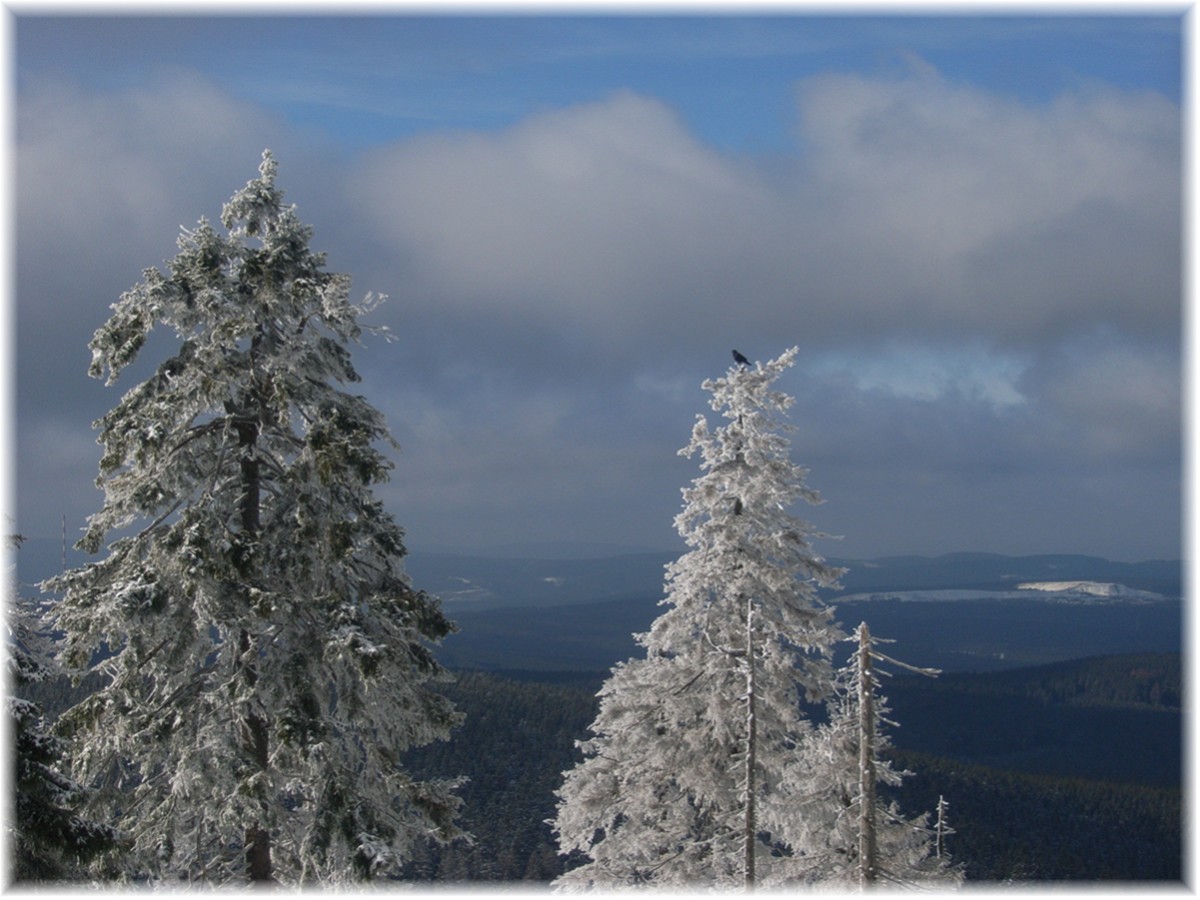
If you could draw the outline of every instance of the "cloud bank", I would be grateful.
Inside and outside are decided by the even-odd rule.
[[[622,91],[600,101],[545,110],[502,130],[433,132],[346,157],[331,136],[301,132],[193,74],[177,72],[156,87],[102,92],[61,81],[22,84],[17,107],[18,522],[36,532],[65,511],[77,520],[100,504],[88,470],[71,479],[65,460],[87,455],[88,427],[117,397],[85,379],[87,338],[142,269],[170,257],[179,226],[218,215],[221,201],[254,174],[260,149],[270,145],[282,163],[280,180],[337,270],[353,273],[357,287],[391,295],[378,315],[401,340],[358,351],[365,391],[386,413],[405,449],[387,496],[417,543],[473,545],[555,537],[664,545],[693,463],[674,457],[706,401],[698,382],[724,370],[733,346],[762,359],[800,343],[803,361],[783,387],[798,396],[796,452],[829,502],[812,517],[847,540],[830,553],[1081,550],[1124,557],[1171,554],[1180,534],[1181,110],[1160,96],[1089,86],[1033,106],[917,68],[894,79],[828,73],[795,85],[794,152],[769,156],[722,154],[700,140],[676,111],[656,98]]]

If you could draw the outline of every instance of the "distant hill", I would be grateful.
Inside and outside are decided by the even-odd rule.
[[[1154,603],[1075,605],[1026,600],[1022,601],[977,601],[966,603],[878,602],[836,603],[837,617],[848,630],[865,620],[877,636],[897,641],[890,653],[911,663],[954,671],[987,671],[1116,653],[1145,652],[1181,652],[1182,608],[1178,599]],[[437,655],[450,666],[484,669],[525,669],[541,671],[605,670],[639,652],[631,635],[646,631],[662,610],[655,599],[637,598],[541,608],[504,608],[451,611],[461,630],[445,640]]]
[[[1165,599],[1157,603],[1063,604],[1033,600],[978,600],[966,603],[878,602],[836,602],[838,620],[850,628],[865,620],[875,635],[897,641],[889,652],[908,662],[953,671],[983,671],[1045,664],[1100,655],[1139,652],[1179,653],[1182,648],[1183,610],[1179,599]]]
[[[849,569],[842,582],[844,594],[886,590],[892,591],[967,588],[986,590],[1009,590],[1021,582],[1050,581],[1089,581],[1121,584],[1129,588],[1151,591],[1173,597],[1181,597],[1182,563],[1178,560],[1156,560],[1128,563],[1081,555],[1037,555],[1016,557],[981,553],[956,553],[935,557],[893,557],[870,560],[839,560],[834,562]]]
[[[1105,654],[1142,651],[1176,652],[1180,649],[1182,565],[1179,561],[1118,562],[1081,555],[1006,556],[965,552],[938,557],[898,557],[874,560],[832,560],[848,570],[838,590],[825,592],[825,599],[838,608],[839,618],[849,629],[866,619],[878,635],[897,640],[906,660],[953,670],[988,670]],[[413,555],[408,566],[416,584],[442,597],[447,612],[459,623],[460,632],[446,641],[441,654],[449,665],[489,669],[521,668],[545,671],[604,669],[638,652],[631,635],[645,631],[662,610],[664,567],[678,557],[673,553],[647,553],[583,559],[487,558],[441,554]],[[1094,598],[1106,605],[1083,609],[1055,608],[1055,594],[1038,590],[1013,593],[1019,584],[1051,581],[1065,583],[1084,581],[1119,585],[1129,589]],[[863,595],[953,590],[974,598],[967,608],[954,603],[866,601]],[[1141,590],[1163,595],[1162,603],[1138,603]],[[1002,599],[987,592],[1006,591]]]
[[[446,638],[437,652],[438,659],[451,667],[491,670],[513,669],[539,671],[601,671],[634,655],[638,649],[632,637],[635,632],[645,632],[660,610],[653,599],[635,598],[539,608],[500,608],[476,610],[451,610],[460,632]]]
[[[657,600],[663,593],[664,567],[680,555],[673,551],[614,553],[605,545],[569,543],[504,546],[489,554],[413,552],[405,560],[416,585],[442,597],[447,610],[552,606],[634,597]],[[1090,581],[1117,584],[1179,598],[1182,593],[1182,563],[1178,560],[1158,560],[1128,563],[1081,555],[1040,555],[1016,557],[982,553],[957,553],[934,557],[907,556],[862,560],[830,558],[830,563],[847,569],[839,589],[827,592],[828,599],[862,593],[949,589],[1011,590],[1020,582],[1055,581]],[[64,547],[58,539],[27,540],[16,556],[18,579],[28,586],[60,572]],[[68,566],[82,565],[88,559],[68,545],[66,552]]]
[[[1145,654],[1094,659],[995,674],[898,679],[887,686],[898,727],[892,729],[897,766],[916,772],[897,793],[902,809],[913,814],[934,808],[940,796],[949,801],[950,851],[965,866],[970,882],[1087,882],[1176,881],[1181,877],[1180,766],[1179,656]],[[530,888],[559,874],[563,864],[545,820],[552,816],[562,773],[579,758],[573,742],[587,736],[603,674],[538,680],[534,674],[464,672],[446,690],[467,717],[452,740],[407,752],[405,760],[419,778],[465,774],[463,824],[475,834],[476,843],[424,848],[408,866],[409,878],[476,882],[524,879]]]
[[[665,565],[677,556],[669,553],[645,553],[616,556],[568,559],[502,558],[439,554],[413,555],[406,560],[408,570],[416,585],[440,597],[448,611],[493,609],[507,607],[544,607],[580,604],[604,600],[658,597],[662,592]]]
[[[824,599],[837,607],[839,620],[849,629],[865,619],[877,635],[897,640],[897,653],[904,659],[953,671],[989,670],[1113,653],[1180,651],[1182,564],[1178,561],[1116,562],[1095,557],[1072,555],[1007,556],[962,552],[938,557],[895,557],[871,560],[830,560],[847,569],[840,589],[824,592]],[[662,610],[664,567],[678,556],[673,551],[578,558],[493,557],[429,553],[411,555],[406,563],[416,585],[438,596],[461,630],[446,641],[438,654],[448,665],[472,668],[553,671],[604,670],[638,652],[631,635],[645,631]],[[61,542],[31,539],[17,554],[18,576],[25,586],[60,571]],[[1125,587],[1073,598],[1047,591],[1015,591],[1018,585],[1031,582],[1094,582]],[[80,565],[82,557],[68,547],[68,565]],[[1144,590],[1163,596],[1155,602],[1145,602]],[[572,550],[602,552],[604,548],[576,546]],[[1063,606],[1062,599],[1096,605]],[[967,602],[945,602],[948,596],[971,599]]]
[[[1181,659],[1178,653],[1136,653],[1080,659],[1040,666],[988,673],[947,673],[935,679],[899,674],[887,681],[882,690],[900,727],[891,731],[894,743],[903,749],[992,767],[1035,774],[1137,783],[1155,787],[1178,788],[1182,779]]]
[[[414,554],[406,562],[416,584],[442,597],[447,610],[555,606],[625,598],[661,599],[666,565],[679,557],[676,553],[660,552],[574,559],[548,558],[498,558],[444,554]],[[825,592],[826,600],[861,593],[963,589],[1007,592],[1026,582],[1068,582],[1085,581],[1114,584],[1173,597],[1181,597],[1182,569],[1181,561],[1116,562],[1096,557],[1073,555],[1045,555],[1014,557],[990,554],[966,553],[932,557],[898,557],[870,560],[831,559],[831,563],[847,570],[838,589]]]
[[[1072,555],[1007,556],[974,553],[943,556],[831,561],[848,569],[839,589],[823,594],[847,629],[867,620],[878,635],[896,640],[904,659],[953,671],[1008,668],[1104,654],[1146,651],[1176,652],[1180,649],[1182,564],[1178,561],[1116,562],[1095,557]],[[638,652],[631,635],[647,630],[662,609],[664,566],[678,557],[670,552],[583,559],[486,558],[440,554],[413,555],[408,566],[416,584],[442,597],[446,611],[459,623],[460,633],[447,639],[441,654],[448,664],[473,668],[554,671],[603,669]],[[1093,582],[1119,586],[1095,592],[1016,591],[1020,584]],[[971,603],[944,602],[947,590]],[[1065,609],[1062,600],[1080,605]]]

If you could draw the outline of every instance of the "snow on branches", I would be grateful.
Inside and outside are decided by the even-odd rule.
[[[833,585],[840,573],[814,552],[810,541],[822,535],[788,510],[795,501],[820,502],[805,480],[806,471],[791,461],[784,415],[792,399],[772,386],[797,356],[794,348],[771,362],[731,367],[725,377],[702,384],[725,423],[713,428],[699,416],[684,455],[700,454],[702,474],[683,492],[684,507],[675,524],[691,549],[666,569],[666,610],[638,640],[647,654],[618,665],[599,694],[601,703],[591,739],[580,743],[585,759],[565,775],[555,825],[562,853],[579,852],[590,860],[561,877],[560,887],[681,884],[744,885],[787,882],[805,848],[795,810],[811,779],[809,750],[814,728],[802,715],[800,699],[821,700],[832,692],[831,646],[843,636],[816,594],[819,587]]]
[[[122,820],[135,842],[135,863],[145,873],[211,883],[243,879],[284,881],[369,876],[390,867],[414,839],[455,836],[453,781],[414,784],[396,762],[400,750],[447,736],[457,718],[449,703],[425,684],[445,676],[430,647],[453,629],[436,600],[413,586],[403,567],[403,532],[372,494],[392,466],[376,445],[392,440],[380,412],[344,387],[359,380],[347,348],[363,334],[358,318],[376,301],[350,302],[350,277],[324,270],[325,258],[308,247],[312,234],[275,184],[278,164],[265,152],[259,173],[224,206],[220,230],[204,220],[179,236],[177,256],[123,295],[92,340],[91,374],[114,384],[157,326],[173,332],[179,347],[98,422],[104,504],[90,519],[80,548],[105,557],[46,585],[64,595],[55,612],[68,666],[102,672],[106,686],[63,716],[62,731],[72,736],[80,776],[95,787],[98,804]]]

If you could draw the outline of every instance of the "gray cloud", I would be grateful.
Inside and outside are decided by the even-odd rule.
[[[887,83],[853,76],[814,78],[800,87],[801,136],[808,179],[821,190],[818,204],[843,255],[852,301],[870,324],[902,329],[915,318],[917,330],[982,333],[999,340],[1037,341],[1097,320],[1172,329],[1179,316],[1180,135],[1178,109],[1159,97],[1092,90],[1065,96],[1043,107],[1030,107],[928,76]],[[871,261],[854,276],[853,258]],[[887,285],[891,301],[870,296]]]
[[[418,545],[560,538],[663,545],[694,463],[674,455],[707,402],[698,382],[725,369],[732,345],[763,359],[799,342],[805,353],[783,387],[798,396],[796,450],[829,502],[810,517],[847,539],[826,553],[1077,550],[1122,556],[1171,555],[1179,536],[1180,112],[1162,98],[1092,87],[1034,107],[922,73],[888,80],[826,75],[798,85],[795,156],[771,159],[722,155],[699,140],[664,102],[630,93],[537,114],[504,131],[435,133],[343,159],[330,141],[299,132],[194,76],[179,73],[153,88],[103,92],[33,79],[19,93],[17,154],[18,526],[32,533],[56,532],[61,511],[78,522],[100,502],[91,485],[98,453],[88,426],[118,395],[86,380],[87,339],[143,268],[172,256],[178,227],[218,214],[222,200],[254,174],[262,147],[271,145],[281,162],[281,181],[337,270],[353,273],[357,289],[392,295],[377,314],[400,338],[358,350],[364,392],[385,411],[404,448],[385,496]]]
[[[557,328],[584,329],[595,341],[611,343],[637,335],[656,336],[680,324],[680,313],[706,311],[714,296],[745,289],[729,279],[739,271],[771,203],[766,186],[693,140],[670,110],[652,100],[625,94],[603,103],[544,114],[500,135],[451,135],[415,140],[377,153],[363,166],[352,191],[371,223],[402,249],[418,294],[448,313],[525,318]]]
[[[152,88],[103,93],[62,81],[37,80],[24,89],[17,107],[16,200],[17,321],[18,335],[38,333],[57,338],[64,348],[82,345],[107,315],[108,306],[139,279],[142,270],[173,256],[180,226],[192,226],[201,217],[218,218],[222,199],[255,174],[256,161],[263,148],[279,140],[284,130],[260,110],[235,102],[196,76],[178,73]],[[71,366],[69,358],[60,358],[54,365]]]
[[[30,79],[22,88],[16,108],[15,251],[16,455],[17,526],[33,535],[56,533],[62,513],[74,524],[99,507],[101,496],[93,485],[100,453],[89,424],[114,404],[138,373],[152,367],[171,346],[170,335],[156,335],[122,384],[111,390],[85,377],[90,358],[86,344],[109,315],[109,306],[140,279],[142,270],[174,256],[180,226],[192,226],[202,216],[217,220],[223,199],[255,174],[258,158],[265,146],[297,146],[299,139],[260,109],[235,101],[196,75],[176,71],[146,88],[103,92],[60,79]],[[318,149],[295,153],[294,175],[311,168]]]
[[[1183,403],[1178,347],[1131,340],[1107,331],[1086,333],[1064,343],[1058,352],[1031,368],[1025,379],[1036,393],[1036,410],[1043,427],[1041,432],[1028,432],[1029,439],[1041,439],[1030,453],[1057,454],[1062,458],[1084,459],[1114,465],[1126,465],[1134,469],[1148,465],[1169,465],[1178,461],[1183,436],[1181,414]]]
[[[672,335],[690,343],[735,321],[756,331],[792,330],[800,341],[834,341],[872,331],[980,335],[1013,342],[1042,340],[1099,320],[1144,329],[1171,329],[1179,316],[1179,111],[1160,98],[1091,92],[1036,110],[927,77],[884,83],[850,76],[812,79],[799,90],[801,157],[770,172],[747,161],[720,157],[693,138],[669,109],[650,99],[630,95],[538,116],[500,134],[440,135],[378,151],[362,168],[352,193],[368,218],[402,253],[417,298],[463,316],[514,315],[586,331],[596,342],[661,344]]]

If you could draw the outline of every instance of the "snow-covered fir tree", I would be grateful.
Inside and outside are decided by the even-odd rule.
[[[104,558],[52,580],[45,587],[63,595],[54,615],[65,636],[63,659],[75,672],[100,671],[108,683],[60,719],[81,779],[134,842],[133,864],[150,876],[208,883],[275,880],[287,883],[372,876],[393,868],[414,838],[455,836],[454,781],[414,782],[396,762],[400,750],[447,736],[458,715],[429,682],[445,677],[431,646],[452,630],[436,599],[415,588],[403,568],[403,531],[372,493],[392,465],[375,445],[391,440],[381,413],[344,386],[358,380],[347,347],[361,337],[360,318],[375,301],[350,302],[348,276],[324,270],[325,258],[309,248],[311,232],[276,186],[277,164],[268,151],[255,177],[223,207],[220,230],[205,220],[183,234],[165,272],[148,268],[92,339],[91,374],[113,384],[159,325],[174,335],[179,349],[96,423],[103,450],[98,481],[105,498],[77,546]]]
[[[15,585],[10,586],[6,619],[9,631],[7,667],[9,682],[8,709],[12,747],[11,814],[8,827],[12,868],[8,874],[17,882],[72,881],[83,879],[83,866],[95,857],[118,846],[118,835],[112,827],[87,819],[78,813],[87,792],[64,772],[65,743],[49,732],[42,705],[18,695],[32,685],[48,680],[58,674],[52,655],[52,643],[43,623],[36,599],[21,596]],[[17,547],[24,539],[14,535],[9,542]]]
[[[700,415],[684,455],[700,454],[702,474],[684,492],[684,507],[675,524],[691,549],[666,569],[666,610],[638,640],[647,655],[617,665],[603,687],[592,738],[580,743],[585,759],[565,775],[554,825],[562,854],[580,853],[589,861],[561,876],[556,886],[695,885],[738,886],[789,881],[808,834],[797,816],[798,800],[811,792],[810,749],[814,727],[801,714],[801,699],[820,701],[832,692],[831,647],[842,635],[817,596],[817,587],[833,585],[841,573],[816,554],[810,542],[821,534],[788,511],[795,501],[820,502],[806,482],[806,470],[791,461],[785,414],[793,400],[772,386],[798,354],[795,347],[769,363],[733,366],[723,378],[703,382],[725,423],[714,428]]]
[[[953,888],[962,882],[961,867],[955,866],[947,853],[939,851],[937,830],[927,813],[907,819],[893,799],[885,801],[876,794],[878,785],[897,787],[910,772],[896,771],[886,754],[892,743],[884,725],[889,725],[887,699],[880,691],[879,661],[932,676],[937,670],[920,669],[901,663],[878,650],[879,639],[871,635],[866,623],[861,623],[852,638],[858,645],[846,665],[837,672],[837,692],[828,704],[829,720],[819,729],[814,769],[813,792],[800,804],[808,836],[805,842],[808,851],[797,873],[804,882],[834,887],[911,886]]]

